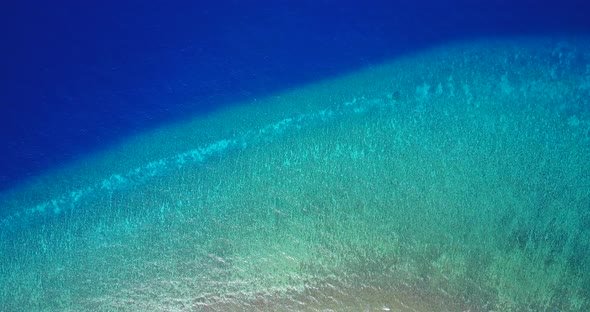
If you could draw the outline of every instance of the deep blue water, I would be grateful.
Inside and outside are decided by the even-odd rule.
[[[281,1],[240,1],[102,1],[89,4],[85,1],[26,1],[3,5],[0,15],[2,42],[0,61],[2,80],[0,87],[0,190],[8,188],[46,170],[100,149],[126,137],[165,124],[207,112],[239,100],[261,97],[266,94],[332,77],[432,46],[455,40],[495,36],[590,32],[590,1],[505,0],[489,1],[457,0],[429,0],[352,1],[320,0]]]

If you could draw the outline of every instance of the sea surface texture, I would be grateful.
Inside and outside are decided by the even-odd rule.
[[[343,76],[219,110],[215,113],[139,135],[68,167],[50,172],[28,185],[2,194],[0,221],[0,306],[2,311],[570,311],[590,311],[590,39],[582,37],[531,37],[463,42],[442,46]]]

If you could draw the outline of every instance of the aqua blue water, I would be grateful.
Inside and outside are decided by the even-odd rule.
[[[2,255],[0,300],[5,310],[152,311],[273,311],[277,310],[410,311],[586,311],[590,303],[588,207],[590,203],[589,109],[590,47],[587,37],[551,38],[490,40],[450,45],[350,75],[296,89],[142,135],[84,161],[42,177],[36,183],[4,195],[0,237]]]
[[[21,181],[104,148],[134,134],[226,106],[238,100],[259,98],[272,93],[333,77],[453,40],[505,35],[586,32],[590,27],[586,17],[590,7],[586,1],[485,1],[476,3],[463,0],[437,1],[370,1],[362,4],[357,1],[291,1],[281,2],[257,0],[246,4],[239,1],[224,1],[213,3],[182,1],[167,3],[160,1],[106,1],[90,5],[73,1],[62,1],[58,4],[29,1],[7,4],[0,14],[3,48],[0,52],[2,83],[0,87],[0,141],[3,147],[0,165],[0,188],[7,189]]]
[[[569,2],[411,2],[357,4],[331,1],[286,3],[228,2],[215,5],[187,2],[103,3],[96,7],[75,3],[48,6],[19,3],[3,9],[7,48],[1,51],[3,81],[0,108],[2,149],[0,172],[0,311],[587,311],[590,307],[590,230],[590,167],[590,47],[587,34],[587,3]]]

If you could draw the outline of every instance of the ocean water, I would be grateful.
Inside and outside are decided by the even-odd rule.
[[[97,5],[65,1],[55,4],[20,2],[3,6],[0,17],[3,46],[0,55],[0,311],[564,311],[590,311],[590,141],[590,4],[583,1],[363,1],[227,1],[206,4],[193,1],[158,2],[104,1]]]
[[[334,78],[453,42],[511,36],[583,34],[590,32],[588,18],[590,3],[583,0],[486,0],[475,3],[471,0],[363,1],[310,0],[282,1],[253,0],[246,4],[235,0],[224,0],[205,3],[189,0],[165,1],[105,1],[92,5],[70,0],[62,0],[58,5],[36,1],[23,1],[6,4],[0,12],[0,33],[4,41],[0,53],[0,147],[0,191],[8,190],[57,168],[64,167],[136,135],[244,102],[260,99],[276,93]]]
[[[459,42],[445,45],[350,74],[282,92],[134,137],[83,161],[43,176],[35,183],[4,196],[0,235],[0,302],[4,311],[587,311],[590,307],[590,104],[590,39],[586,37],[528,37]]]

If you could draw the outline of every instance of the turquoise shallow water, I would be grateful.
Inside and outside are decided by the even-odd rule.
[[[585,38],[534,38],[467,42],[435,49],[344,77],[293,90],[140,136],[93,157],[40,178],[38,182],[3,195],[0,237],[0,305],[6,311],[221,311],[332,310],[357,311],[587,311],[590,307],[590,178],[586,173],[590,168],[590,42]]]

